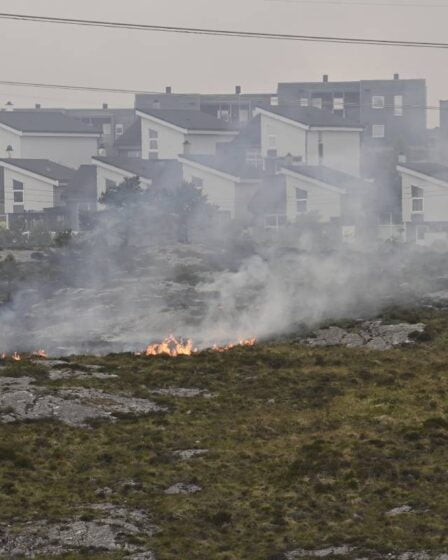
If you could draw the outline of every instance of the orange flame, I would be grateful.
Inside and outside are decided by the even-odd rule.
[[[223,346],[214,345],[212,348],[213,351],[221,353],[228,351],[239,346],[246,346],[250,347],[255,345],[256,343],[256,339],[254,338],[248,338],[250,339],[241,340],[237,343],[234,344],[230,344]]]
[[[16,352],[15,352],[11,355],[11,359],[15,361],[20,361],[22,359],[20,355]]]
[[[47,358],[48,356],[45,350],[39,349],[41,350],[34,351],[32,355],[35,357],[42,358]]]
[[[180,355],[191,355],[195,351],[193,348],[193,344],[191,340],[184,342],[175,338],[175,337],[171,335],[165,339],[159,344],[154,344],[147,347],[145,352],[146,356],[154,356],[164,354],[168,355],[172,357],[176,357]]]

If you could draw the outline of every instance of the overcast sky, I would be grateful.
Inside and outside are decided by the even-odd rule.
[[[187,36],[164,33],[88,28],[0,20],[1,80],[45,82],[157,91],[170,84],[175,92],[231,92],[239,83],[245,92],[274,92],[279,81],[318,81],[325,72],[334,80],[390,78],[397,71],[404,78],[426,78],[428,83],[429,104],[437,104],[439,99],[448,97],[447,50],[338,45],[216,37]],[[62,17],[101,19],[162,25],[189,26],[272,32],[431,41],[446,41],[447,9],[413,7],[325,5],[316,0],[311,4],[257,0],[0,0],[0,11]],[[113,94],[93,94],[4,86],[0,85],[0,106],[10,99],[17,106],[32,106],[36,101],[45,106],[97,106],[104,101],[113,106],[130,106],[133,97]],[[447,0],[388,0],[390,2],[443,3]],[[382,4],[387,0],[363,0]]]

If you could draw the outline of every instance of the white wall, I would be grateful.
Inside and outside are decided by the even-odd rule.
[[[27,136],[21,136],[21,145],[20,156],[14,155],[13,157],[44,159],[48,159],[54,162],[71,167],[77,168],[81,165],[90,163],[92,156],[97,155],[98,143],[98,139],[94,137],[62,137],[53,136],[49,137]]]
[[[291,123],[282,122],[275,118],[262,114],[261,117],[261,152],[263,157],[267,157],[267,153],[270,148],[268,141],[270,135],[276,136],[276,147],[278,157],[283,157],[290,153],[295,157],[300,156],[306,161],[306,135],[307,131]]]
[[[360,171],[361,133],[354,131],[341,131],[337,130],[325,131],[320,132],[323,145],[323,159],[320,163],[318,150],[319,138],[319,132],[314,130],[308,131],[308,159],[307,163],[311,165],[321,165],[359,177]]]
[[[412,210],[412,185],[424,189],[423,206],[424,222],[448,222],[448,186],[443,186],[432,181],[429,177],[426,179],[418,178],[401,171],[402,181],[402,209],[404,222],[411,222]]]
[[[217,206],[220,210],[230,212],[232,218],[235,218],[235,182],[230,179],[218,176],[206,170],[199,169],[182,162],[183,170],[183,177],[186,182],[191,182],[194,176],[203,180],[203,192],[207,197],[208,202]]]
[[[296,208],[296,188],[300,188],[308,193],[307,206],[307,213],[316,213],[321,222],[328,222],[332,218],[337,218],[341,217],[342,202],[342,195],[337,192],[333,192],[325,188],[316,185],[304,178],[286,176],[287,217],[288,221],[295,222],[297,218],[304,214],[298,214]]]
[[[23,195],[24,201],[23,205],[25,211],[41,211],[46,208],[54,207],[54,193],[55,185],[19,172],[14,171],[4,168],[4,175],[5,203],[5,213],[13,213],[14,200],[13,189],[13,180],[21,181],[24,185]]]
[[[233,139],[235,135],[211,134],[186,134],[163,124],[157,123],[142,116],[141,120],[142,134],[142,159],[149,159],[149,129],[156,130],[158,134],[159,149],[158,154],[158,159],[177,159],[179,155],[184,152],[184,141],[190,142],[190,153],[193,155],[214,155],[216,152],[216,144],[219,142],[227,142]]]
[[[5,158],[9,157],[8,152],[5,151],[9,144],[13,147],[13,151],[9,156],[13,158],[21,158],[21,138],[19,135],[4,129],[0,127],[0,158]]]

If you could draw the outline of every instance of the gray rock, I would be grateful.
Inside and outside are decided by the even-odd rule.
[[[81,427],[88,427],[88,421],[94,419],[116,420],[115,414],[144,414],[167,411],[167,409],[156,404],[149,400],[111,394],[98,390],[81,388],[71,389],[64,389],[51,393],[43,387],[33,387],[33,380],[29,378],[23,378],[19,381],[11,378],[1,378],[8,380],[0,393],[0,423],[8,423],[27,420],[54,419],[61,421],[69,425]]]
[[[145,512],[138,510],[130,510],[109,504],[92,505],[93,511],[99,511],[102,515],[97,519],[90,521],[83,521],[80,517],[61,523],[50,524],[45,521],[39,521],[22,525],[15,524],[14,527],[0,525],[0,556],[7,558],[23,557],[32,558],[37,555],[51,556],[86,548],[111,551],[120,550],[135,552],[134,560],[138,558],[139,549],[132,542],[130,538],[136,535],[151,537],[158,532],[159,528],[153,525]],[[142,551],[142,559],[151,559],[150,552]]]
[[[97,370],[91,371],[76,370],[67,368],[65,369],[53,369],[49,370],[48,375],[51,380],[61,380],[75,378],[85,378],[108,379],[117,378],[118,376],[114,374],[109,374],[101,372],[95,371]]]
[[[203,455],[208,453],[209,449],[190,449],[186,450],[178,450],[174,452],[174,456],[175,456],[183,460],[187,460],[192,458],[195,457]]]
[[[345,545],[337,547],[331,547],[323,549],[315,550],[311,550],[299,549],[295,551],[290,552],[285,555],[288,560],[293,560],[297,558],[307,557],[311,557],[324,558],[330,556],[345,556],[350,554],[354,549],[351,547]]]
[[[413,508],[411,506],[407,505],[403,505],[403,506],[398,507],[391,510],[386,513],[386,515],[391,516],[395,516],[413,512]]]
[[[180,494],[189,494],[196,493],[202,491],[202,488],[196,485],[192,484],[180,483],[176,483],[164,491],[164,493],[169,495]]]

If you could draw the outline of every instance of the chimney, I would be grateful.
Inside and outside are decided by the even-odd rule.
[[[294,165],[294,159],[291,153],[288,153],[284,158],[284,165],[288,166],[289,167]]]
[[[183,155],[190,155],[191,151],[191,144],[187,139],[183,144]]]
[[[98,156],[103,157],[107,156],[106,155],[106,150],[103,144],[100,144],[98,147]]]
[[[236,85],[238,86],[235,86],[235,93],[236,95],[240,95],[242,90],[241,86],[240,85]]]
[[[397,73],[395,73],[394,76],[394,80],[398,80],[400,79],[400,75]]]
[[[171,86],[167,86],[165,89],[165,93],[167,94],[171,94],[172,92],[172,88]]]
[[[36,103],[35,106],[36,109],[41,109],[41,104],[40,103]]]
[[[102,109],[105,110],[109,109],[108,108],[108,104],[107,103],[103,103],[102,105]]]
[[[324,83],[328,83],[329,80],[329,76],[326,74],[324,74],[323,77],[323,81]]]

